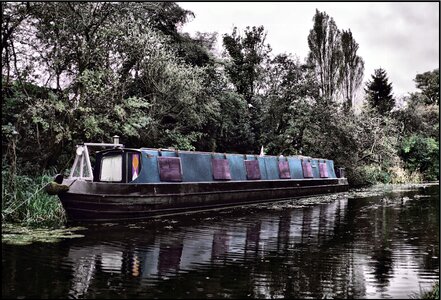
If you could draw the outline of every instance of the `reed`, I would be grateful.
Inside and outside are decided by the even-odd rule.
[[[420,291],[420,293],[413,293],[410,298],[413,299],[439,299],[439,281],[435,283],[431,290],[427,291]]]
[[[45,192],[43,187],[53,179],[51,175],[45,174],[35,177],[31,177],[23,175],[12,175],[8,169],[2,169],[2,223],[18,223],[29,226],[45,226],[58,227],[64,224],[66,220],[64,209],[56,196],[49,195]]]
[[[439,282],[438,282],[433,286],[432,290],[424,293],[423,294],[421,298],[422,299],[439,299]]]

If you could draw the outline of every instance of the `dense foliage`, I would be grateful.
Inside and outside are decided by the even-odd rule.
[[[223,55],[216,54],[217,33],[199,33],[194,37],[180,31],[180,26],[195,16],[172,2],[4,2],[2,6],[2,175],[9,174],[2,189],[16,198],[15,176],[36,176],[48,171],[63,172],[70,168],[74,144],[86,141],[109,142],[112,135],[120,135],[123,143],[132,147],[172,147],[183,149],[228,152],[258,153],[263,145],[267,154],[300,154],[334,159],[337,165],[346,167],[351,184],[408,181],[414,179],[434,180],[439,178],[439,69],[416,75],[416,86],[421,92],[410,94],[401,110],[393,107],[392,84],[388,82],[385,69],[376,70],[371,82],[366,83],[366,103],[361,112],[356,112],[353,105],[363,77],[364,60],[356,54],[359,46],[349,29],[340,31],[332,17],[317,10],[313,18],[307,42],[311,51],[304,62],[292,54],[274,54],[266,39],[264,26],[252,26],[222,35]]]

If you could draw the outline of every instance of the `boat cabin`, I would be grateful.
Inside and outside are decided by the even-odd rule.
[[[100,144],[86,143],[77,147],[75,162],[72,168],[70,178],[96,182],[117,183],[155,183],[188,182],[245,181],[303,179],[328,179],[337,178],[333,161],[302,156],[280,156],[237,154],[228,154],[204,152],[145,148],[135,149],[125,148],[120,144]],[[105,145],[112,148],[96,152],[93,170],[89,155],[88,146]],[[337,170],[338,177],[344,177],[343,170]]]

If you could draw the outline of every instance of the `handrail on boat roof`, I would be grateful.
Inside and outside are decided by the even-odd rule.
[[[233,155],[237,155],[242,156],[246,155],[255,156],[261,156],[258,154],[250,154],[230,153],[211,152],[201,151],[182,150],[176,149],[172,149],[164,148],[166,149],[160,148],[152,148],[144,147],[137,149],[132,149],[141,151],[145,150],[164,151],[174,152],[178,151],[181,153],[187,153],[206,154],[210,154],[226,155],[224,154]],[[308,159],[325,160],[330,160],[328,159],[318,158],[314,158],[310,156],[298,155],[291,155],[282,157],[296,157]],[[264,155],[264,157],[280,157],[280,155]]]
[[[106,147],[122,148],[125,150],[137,151],[141,152],[146,150],[161,151],[177,152],[184,153],[207,154],[211,155],[215,154],[220,155],[226,155],[224,154],[243,156],[247,155],[254,156],[261,156],[258,154],[251,154],[229,153],[212,152],[202,151],[198,151],[184,150],[165,148],[151,148],[147,147],[135,148],[125,148],[123,144],[105,143],[90,143],[89,142],[81,144],[85,146]],[[307,159],[322,160],[326,161],[330,159],[318,158],[314,158],[310,156],[300,155],[289,155],[284,157],[297,157],[303,159]],[[263,155],[266,157],[280,157],[280,155]],[[108,151],[107,149],[103,150],[97,152]]]
[[[99,147],[97,146],[106,147],[124,147],[124,145],[122,144],[106,143],[95,143],[85,142],[87,143],[83,143],[82,145],[87,146],[95,146]]]
[[[81,145],[88,146],[98,146],[120,148],[120,149],[141,152],[146,150],[161,151],[175,152],[186,153],[203,154],[214,155],[212,154],[221,155],[226,155],[224,154],[232,155],[243,156],[247,155],[260,157],[260,154],[251,154],[229,153],[212,152],[202,151],[198,151],[184,150],[164,148],[151,148],[147,147],[135,148],[125,148],[123,144],[98,143],[84,143]],[[300,155],[289,155],[284,157],[296,157],[302,159],[311,159],[321,161],[328,161],[331,159],[319,158],[315,158],[310,156]],[[275,157],[279,159],[280,155],[265,155],[261,157]],[[105,149],[96,152],[99,152],[109,151],[113,149]]]

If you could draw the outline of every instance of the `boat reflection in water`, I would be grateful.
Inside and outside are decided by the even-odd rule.
[[[280,297],[291,298],[301,297],[378,298],[391,297],[408,298],[412,291],[419,291],[420,287],[429,287],[439,274],[439,252],[436,223],[432,222],[436,201],[428,202],[421,206],[422,201],[391,201],[388,205],[374,197],[351,201],[343,194],[332,202],[294,208],[295,201],[267,206],[202,214],[170,219],[155,220],[130,226],[115,225],[89,229],[85,238],[78,241],[70,246],[67,259],[73,270],[70,292],[71,297],[94,297],[105,294],[108,298],[122,293],[128,297],[213,297],[217,298],[234,297],[269,298]],[[419,220],[420,229],[415,232],[415,217]],[[422,219],[416,215],[427,214],[428,218]],[[415,239],[412,234],[420,236]]]
[[[163,221],[143,224],[143,228],[134,228],[120,236],[112,226],[105,229],[114,232],[114,240],[102,241],[100,234],[101,229],[86,237],[82,243],[69,248],[68,258],[73,265],[74,277],[72,281],[71,296],[78,297],[86,296],[96,277],[100,277],[99,282],[105,277],[107,281],[120,280],[125,276],[136,278],[139,292],[152,296],[151,291],[146,293],[146,286],[162,284],[167,280],[179,280],[183,289],[197,289],[197,285],[204,286],[208,280],[217,281],[216,285],[232,281],[234,286],[242,284],[254,289],[245,292],[261,297],[296,295],[301,285],[320,286],[323,290],[315,292],[333,295],[342,293],[346,296],[359,296],[365,294],[363,269],[353,264],[353,252],[338,253],[341,259],[336,259],[336,248],[332,245],[337,243],[343,231],[347,199],[340,199],[328,204],[278,212],[280,218],[268,218],[268,210],[265,218],[261,219],[257,216],[228,217],[229,212],[223,212],[221,217],[202,217],[194,219],[184,226],[172,223],[180,223],[179,219],[171,219],[171,225],[164,225]],[[222,289],[210,291],[215,295]],[[336,282],[336,276],[341,276],[341,280]],[[93,245],[96,238],[97,245]]]

